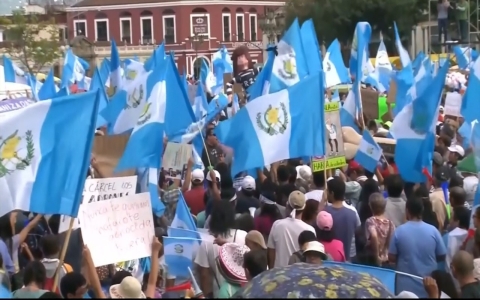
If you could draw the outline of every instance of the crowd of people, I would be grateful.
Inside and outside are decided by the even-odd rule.
[[[465,152],[461,146],[452,143],[448,128],[441,130],[435,149],[432,178],[425,184],[412,184],[404,181],[397,173],[394,161],[389,158],[385,168],[379,166],[374,175],[352,160],[342,169],[312,172],[308,164],[296,159],[276,163],[268,170],[257,169],[256,179],[243,173],[233,178],[223,148],[216,138],[213,130],[207,130],[205,155],[215,167],[209,171],[194,170],[194,160],[189,161],[184,182],[166,180],[164,174],[160,176],[159,187],[166,210],[161,218],[155,217],[155,237],[152,243],[151,269],[146,274],[130,268],[121,269],[113,265],[95,268],[89,250],[82,243],[80,229],[73,231],[63,265],[59,268],[59,257],[66,233],[58,233],[60,216],[36,216],[23,212],[13,212],[0,218],[0,250],[2,282],[14,298],[151,298],[168,297],[170,289],[192,279],[171,277],[164,259],[162,241],[175,215],[176,206],[182,193],[199,230],[207,231],[213,240],[203,240],[192,260],[192,270],[203,297],[230,298],[240,291],[247,282],[271,269],[280,268],[299,263],[319,265],[326,261],[357,264],[390,269],[406,275],[397,277],[397,297],[404,298],[476,298],[480,297],[480,231],[480,209],[471,210],[478,180],[466,161]],[[198,293],[187,288],[186,298],[198,297]],[[448,185],[446,194],[441,188]]]

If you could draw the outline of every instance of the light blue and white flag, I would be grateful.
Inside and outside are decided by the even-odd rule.
[[[467,70],[472,67],[473,64],[476,60],[478,56],[478,52],[470,47],[466,47],[454,46],[453,49],[454,55],[456,56],[456,60],[459,68],[465,70]]]
[[[124,61],[124,65],[123,72],[124,70],[123,76],[123,80],[124,84],[127,84],[134,81],[137,76],[146,72],[143,63],[140,62],[132,59],[127,59]]]
[[[96,67],[95,70],[92,81],[90,87],[90,91],[94,91],[99,90],[98,98],[99,96],[98,105],[98,111],[102,111],[104,109],[108,106],[108,97],[106,91],[104,82],[103,82],[100,74],[100,70]],[[96,128],[102,127],[103,126],[107,124],[107,122],[100,113],[99,115],[98,113],[96,124]]]
[[[353,94],[355,100],[356,112],[355,116],[359,115],[363,111],[362,107],[361,92],[361,81],[369,75],[372,70],[370,70],[371,63],[370,63],[368,51],[368,46],[370,41],[372,29],[368,22],[359,22],[356,26],[353,39],[349,66],[350,68],[350,74],[354,79],[352,88]]]
[[[65,87],[69,88],[71,84],[83,82],[86,72],[89,68],[89,64],[84,60],[75,55],[71,49],[68,49],[65,56],[64,61],[61,80],[61,87]]]
[[[461,105],[461,114],[465,120],[466,123],[470,123],[478,119],[479,119],[480,105],[480,101],[478,101],[478,95],[480,95],[480,59],[477,59],[474,63],[470,71],[468,82],[468,87],[465,92]]]
[[[196,120],[196,121],[200,121],[207,114],[208,110],[208,103],[207,101],[205,92],[202,84],[198,84],[197,87],[197,91],[196,95],[194,99],[194,103],[192,108],[194,112]]]
[[[197,228],[194,221],[189,209],[183,196],[181,192],[179,195],[179,201],[178,199],[175,215],[170,226],[171,228],[175,228],[188,230],[196,232]]]
[[[270,81],[270,93],[274,93],[294,85],[304,78],[308,75],[308,69],[303,47],[298,19],[296,19],[285,33],[282,39],[277,46],[277,50],[278,54],[275,58],[273,64],[272,75]]]
[[[411,64],[412,65],[410,57],[407,50],[403,47],[399,34],[396,22],[394,22],[395,42],[396,47],[399,54],[400,60],[403,68],[405,68],[410,65],[411,68]]]
[[[0,125],[1,130],[0,149],[0,214],[1,217],[13,210],[20,210],[43,214],[58,214],[76,217],[81,200],[85,178],[89,166],[94,134],[98,103],[98,92],[88,92],[51,100],[46,100],[32,104],[22,109],[4,113],[0,115]]]
[[[386,47],[383,41],[383,37],[381,34],[381,38],[379,48],[378,47],[375,63],[375,69],[373,73],[369,77],[375,78],[377,84],[371,84],[376,87],[379,91],[381,93],[388,91],[392,73],[393,68],[390,62]]]
[[[3,62],[4,74],[5,82],[10,82],[14,83],[27,84],[28,82],[26,75],[26,73],[19,67],[9,58],[4,55],[3,56]]]
[[[45,80],[38,93],[38,96],[39,100],[44,100],[51,99],[55,97],[59,90],[59,89],[55,83],[54,75],[53,73],[53,69],[51,69],[48,74]]]
[[[441,68],[436,76],[425,91],[410,103],[405,106],[394,119],[391,127],[390,132],[396,140],[395,159],[400,175],[404,178],[408,178],[409,182],[419,183],[425,182],[426,178],[423,172],[425,168],[431,173],[431,161],[433,154],[435,139],[435,131],[438,113],[438,107],[440,102],[446,75],[448,71],[449,63],[445,63]]]
[[[256,101],[250,102],[233,117],[231,124],[225,125],[230,127],[229,133],[224,142],[234,150],[234,156],[232,170],[232,174],[237,174],[242,171],[265,166],[274,162],[295,157],[314,156],[320,156],[325,154],[324,131],[316,129],[316,124],[325,124],[322,112],[324,105],[324,98],[318,96],[324,94],[323,79],[323,73],[319,74],[307,77],[294,86],[276,93],[263,96]]]
[[[202,66],[202,72],[207,72],[207,76],[203,79],[202,83],[205,85],[206,91],[212,95],[216,95],[223,92],[223,88],[224,84],[223,78],[224,74],[228,73],[229,74],[233,72],[233,64],[227,50],[224,44],[219,50],[212,55],[212,67],[210,72],[210,66],[207,66],[205,60]]]
[[[199,232],[186,229],[176,228],[172,227],[168,227],[167,232],[167,233],[169,237],[183,238],[190,238],[198,240],[199,244],[201,242],[201,238],[200,237]]]
[[[376,168],[379,161],[383,153],[382,149],[376,142],[373,138],[368,130],[363,130],[363,136],[356,154],[354,160],[360,164],[363,168],[373,173],[375,173]]]
[[[43,84],[37,80],[38,79],[34,76],[29,74],[27,75],[26,75],[28,83],[28,84],[30,87],[32,92],[32,96],[35,101],[40,101],[39,96],[38,94]]]
[[[188,268],[192,268],[193,264],[194,248],[196,244],[198,244],[197,240],[189,238],[163,237],[165,265],[166,264],[168,268],[168,274],[177,277],[188,278],[189,274]]]
[[[111,46],[110,69],[110,84],[109,86],[112,92],[111,91],[111,96],[112,96],[121,88],[123,79],[122,77],[123,73],[122,70],[120,57],[116,43],[113,39],[111,42]]]
[[[316,35],[314,24],[312,19],[307,19],[309,20],[304,21],[302,25],[300,30],[302,41],[303,48],[305,57],[308,57],[308,62],[307,66],[308,70],[308,74],[315,74],[322,71],[322,62],[321,58],[322,56],[318,41]]]
[[[340,102],[340,97],[339,90],[337,89],[335,89],[333,95],[332,93],[332,97],[331,102]]]
[[[355,100],[355,96],[352,90],[351,89],[348,93],[343,105],[340,109],[340,118],[342,126],[352,127],[357,133],[360,133],[360,130],[357,124],[357,116],[356,112],[358,111]]]
[[[345,66],[341,52],[339,40],[335,39],[330,45],[327,50],[326,54],[323,60],[323,69],[325,73],[325,80],[326,88],[328,88],[344,83],[350,82],[350,78],[348,70]]]
[[[268,57],[266,62],[264,66],[260,72],[257,76],[255,82],[248,89],[248,93],[250,96],[249,102],[261,96],[269,93],[270,87],[270,80],[272,76],[272,73],[275,57],[274,49],[273,46],[267,48]]]

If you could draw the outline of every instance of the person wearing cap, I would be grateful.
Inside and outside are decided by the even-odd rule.
[[[327,256],[325,250],[325,248],[323,244],[317,241],[312,241],[307,244],[303,253],[303,255],[305,258],[305,262],[309,264],[316,264],[320,265],[323,261],[327,260]]]
[[[203,171],[199,169],[191,170],[192,168],[193,162],[189,161],[189,163],[187,166],[187,170],[184,182],[184,186],[191,183],[191,188],[184,192],[183,195],[192,215],[197,216],[201,212],[205,210],[205,206],[204,195],[205,197],[204,182],[205,177]]]
[[[465,152],[462,146],[458,145],[451,145],[451,146],[447,148],[449,152],[448,161],[449,166],[453,169],[451,173],[457,173],[456,168],[459,161],[462,160],[465,155]]]
[[[310,225],[302,221],[302,214],[306,204],[305,194],[299,191],[294,191],[290,193],[287,202],[287,212],[290,216],[284,219],[278,220],[273,224],[267,243],[268,251],[269,268],[287,266],[290,256],[295,252],[301,250],[297,240],[291,237],[298,237],[300,233],[306,230],[313,232],[315,234],[314,228]]]
[[[334,234],[332,230],[333,226],[333,219],[331,214],[325,211],[322,211],[318,213],[316,220],[316,224],[318,229],[317,234],[318,241],[324,245],[326,253],[330,255],[334,261],[339,262],[344,262],[347,260],[345,256],[343,244],[340,240],[334,238]]]
[[[442,231],[444,227],[447,216],[447,210],[445,198],[444,193],[442,188],[442,184],[444,184],[448,182],[450,178],[449,176],[450,170],[448,166],[439,167],[433,177],[433,183],[434,189],[430,196],[430,200],[432,204],[432,208],[436,215],[440,226],[440,231]]]
[[[240,191],[237,194],[236,213],[242,214],[245,213],[249,213],[251,207],[256,209],[260,207],[260,202],[255,196],[256,184],[255,179],[251,176],[245,176],[242,182]]]

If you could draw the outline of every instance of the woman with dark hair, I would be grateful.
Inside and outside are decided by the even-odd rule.
[[[307,199],[304,211],[302,215],[302,221],[310,225],[315,225],[316,220],[319,209],[319,206],[320,202],[316,200],[312,199]]]
[[[269,192],[262,192],[259,198],[260,202],[260,214],[256,217],[254,219],[255,230],[259,231],[265,238],[267,240],[274,222],[278,220],[283,218],[283,217],[278,208],[276,203],[272,199],[274,198],[274,194]]]
[[[234,243],[244,245],[247,232],[235,228],[235,209],[229,201],[221,200],[213,203],[210,219],[209,233],[216,238],[214,241],[204,240],[199,248],[195,259],[195,263],[200,266],[200,287],[206,297],[215,296],[217,298],[220,286],[226,281],[218,269],[216,261],[219,251],[219,246],[228,243]]]
[[[359,215],[361,222],[361,224],[365,224],[365,223],[368,218],[372,217],[372,212],[370,208],[369,201],[370,196],[374,193],[378,193],[380,192],[378,184],[378,182],[373,179],[368,179],[364,181],[362,189],[359,197],[360,207],[359,211]]]
[[[455,286],[454,280],[450,274],[444,271],[438,270],[436,270],[431,273],[431,276],[435,281],[437,285],[439,298],[449,298],[454,299],[459,298],[459,294]],[[447,296],[449,297],[445,297],[445,295]]]

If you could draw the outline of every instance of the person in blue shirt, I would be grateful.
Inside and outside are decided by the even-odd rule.
[[[423,203],[421,198],[413,196],[408,199],[406,203],[406,212],[407,222],[397,227],[391,240],[389,248],[389,261],[395,264],[397,271],[421,277],[429,276],[433,271],[437,269],[437,263],[445,260],[446,250],[444,243],[438,229],[433,226],[422,221]],[[427,298],[428,296],[424,288],[422,280],[405,275],[397,274],[396,291],[409,291],[414,293],[421,298]]]

